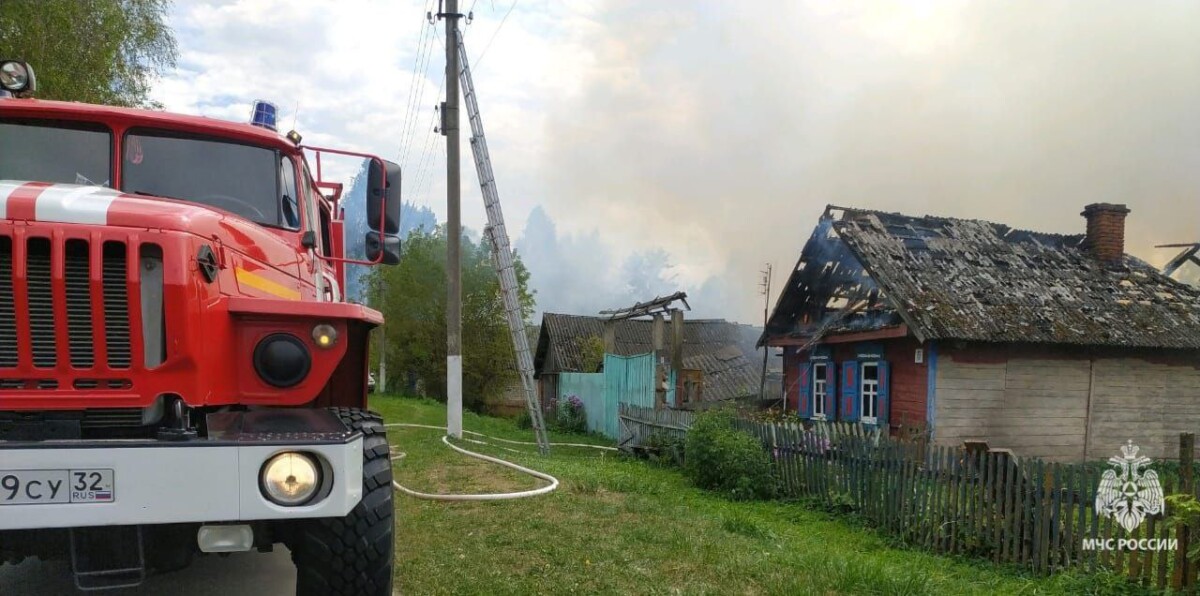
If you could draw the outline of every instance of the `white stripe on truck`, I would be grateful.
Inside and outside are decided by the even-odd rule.
[[[64,185],[47,187],[38,197],[35,206],[35,217],[36,221],[103,225],[107,224],[108,209],[114,200],[119,194],[116,190],[104,187]]]

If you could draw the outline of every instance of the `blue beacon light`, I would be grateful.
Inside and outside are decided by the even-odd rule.
[[[265,128],[273,131],[277,131],[276,124],[277,112],[277,108],[273,103],[261,100],[256,100],[253,105],[253,109],[250,124]]]

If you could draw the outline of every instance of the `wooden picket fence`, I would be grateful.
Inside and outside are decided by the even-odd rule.
[[[828,508],[857,514],[907,543],[936,553],[965,555],[1024,567],[1043,574],[1067,570],[1090,572],[1109,570],[1145,587],[1191,592],[1200,586],[1196,564],[1186,559],[1192,529],[1168,523],[1163,513],[1152,515],[1130,533],[1112,518],[1099,515],[1094,506],[1096,491],[1108,463],[1070,464],[1015,457],[1006,451],[986,451],[934,445],[923,439],[897,440],[869,427],[832,423],[808,424],[763,422],[738,418],[734,426],[758,439],[772,459],[782,497],[812,501]],[[664,435],[683,440],[694,419],[690,412],[621,405],[622,447],[635,449],[651,444],[650,438]],[[1199,494],[1193,476],[1194,435],[1181,435],[1178,474],[1157,469],[1164,494]],[[1120,548],[1120,541],[1143,541],[1138,549]]]
[[[667,409],[657,409],[637,406],[625,403],[619,403],[619,417],[620,435],[618,446],[623,449],[634,450],[644,447],[655,440],[666,437],[679,441],[685,439],[687,431],[691,428],[695,416],[691,411]]]
[[[736,427],[760,439],[775,465],[783,495],[818,502],[829,508],[855,512],[903,541],[937,553],[968,555],[1026,567],[1039,574],[1071,569],[1087,571],[1107,569],[1148,587],[1192,590],[1197,584],[1196,566],[1185,559],[1189,529],[1169,526],[1161,514],[1151,516],[1131,533],[1095,511],[1094,499],[1105,465],[1064,464],[1032,459],[1018,459],[1003,451],[976,451],[848,433],[829,435],[795,424],[766,423],[739,418]],[[1087,539],[1152,539],[1160,550],[1086,548]],[[1179,475],[1162,475],[1164,494],[1196,491],[1190,474],[1191,462],[1186,460]],[[1190,441],[1181,451],[1190,460]]]

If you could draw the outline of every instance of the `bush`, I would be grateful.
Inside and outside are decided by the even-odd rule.
[[[657,464],[680,467],[684,464],[685,439],[663,432],[655,432],[644,442],[650,461]]]
[[[698,487],[718,492],[736,500],[765,499],[774,497],[776,493],[776,481],[770,459],[758,440],[748,434],[734,429],[732,413],[725,411],[707,411],[698,415],[687,436],[685,455],[685,472]]]
[[[557,416],[557,425],[559,430],[565,432],[583,434],[587,432],[587,419],[583,402],[579,397],[572,395],[559,405]]]
[[[523,409],[517,417],[515,422],[518,429],[523,430],[530,430],[533,426],[532,416],[527,409]]]

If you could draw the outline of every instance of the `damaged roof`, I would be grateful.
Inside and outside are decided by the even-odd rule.
[[[1200,289],[1176,281],[1129,254],[1109,263],[1098,260],[1084,247],[1084,236],[1030,232],[991,222],[829,207],[805,249],[801,261],[781,296],[767,329],[767,335],[813,335],[822,324],[826,333],[906,324],[920,340],[936,339],[1190,349],[1200,348]],[[850,313],[830,309],[829,298],[840,292],[861,306]],[[848,322],[856,318],[867,323],[855,329],[846,329]]]
[[[684,330],[682,364],[684,369],[698,369],[705,373],[704,395],[705,401],[730,399],[758,394],[761,363],[757,367],[744,350],[739,325],[722,320],[684,320]],[[536,348],[534,363],[537,375],[564,372],[596,372],[583,370],[583,344],[589,337],[603,341],[605,320],[597,317],[550,313],[544,313]],[[628,319],[614,322],[616,337],[616,355],[628,356],[653,352],[653,321]],[[670,319],[664,325],[665,357],[670,358]]]

